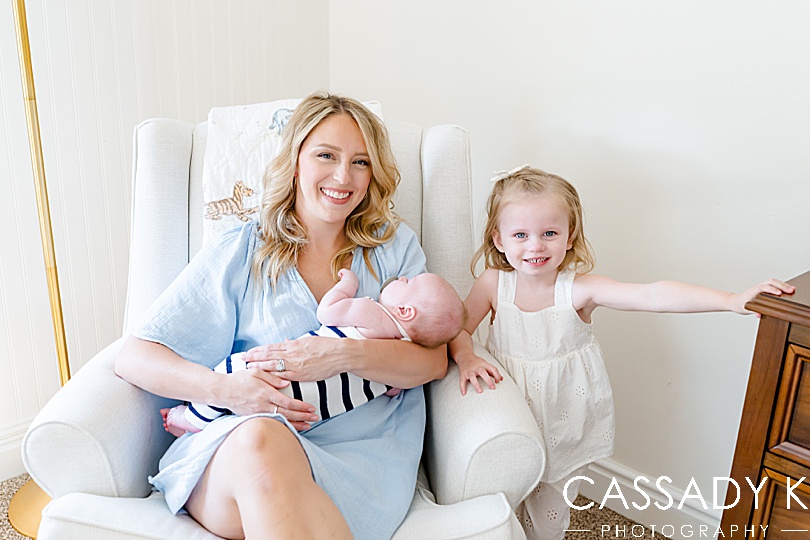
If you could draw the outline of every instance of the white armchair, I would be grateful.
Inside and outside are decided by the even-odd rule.
[[[158,410],[175,402],[149,394],[116,377],[112,368],[120,339],[94,357],[61,389],[34,420],[23,441],[23,461],[32,478],[54,499],[45,509],[38,537],[44,540],[216,539],[189,517],[170,514],[160,493],[152,492],[146,476],[156,473],[158,460],[173,438],[163,430]],[[515,383],[507,377],[496,390],[460,396],[457,370],[452,362],[446,379],[427,384],[428,420],[422,469],[410,511],[394,539],[524,539],[513,509],[537,483],[545,460],[538,429]],[[125,327],[132,325],[201,247],[203,200],[201,181],[207,122],[195,125],[164,119],[145,121],[135,129],[130,269]],[[463,296],[472,285],[468,267],[473,248],[468,134],[457,126],[420,127],[388,119],[388,127],[402,177],[395,208],[420,237],[429,269],[446,277]]]

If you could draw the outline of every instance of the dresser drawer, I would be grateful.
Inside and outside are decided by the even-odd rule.
[[[785,357],[782,380],[779,388],[769,440],[769,449],[772,453],[810,468],[810,349],[790,344]]]
[[[800,500],[806,507],[810,508],[810,487],[803,483],[797,485],[799,478],[790,478],[792,497],[788,494],[787,483],[788,479],[784,474],[765,468],[760,479],[760,484],[767,478],[759,494],[757,507],[753,512],[751,522],[754,531],[753,535],[746,534],[746,538],[751,538],[773,540],[797,540],[807,537],[810,532],[810,511],[803,508],[796,499]],[[790,508],[786,507],[790,497]]]

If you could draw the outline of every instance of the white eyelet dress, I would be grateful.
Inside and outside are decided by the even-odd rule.
[[[615,424],[612,392],[601,349],[591,330],[591,325],[582,321],[572,304],[572,288],[575,272],[567,269],[558,274],[555,286],[555,305],[537,312],[523,312],[515,304],[517,272],[499,272],[497,312],[489,330],[487,348],[504,367],[523,391],[544,438],[547,460],[541,481],[547,483],[556,482],[582,466],[613,454]]]

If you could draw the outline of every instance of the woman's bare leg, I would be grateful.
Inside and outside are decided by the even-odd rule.
[[[185,506],[190,515],[211,532],[228,539],[255,538],[304,539],[352,539],[351,533],[342,515],[327,494],[314,482],[306,455],[295,437],[286,426],[271,418],[255,418],[242,423],[224,441],[213,457]]]

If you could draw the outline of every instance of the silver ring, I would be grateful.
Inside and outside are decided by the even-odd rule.
[[[277,414],[279,406],[278,408],[278,405],[276,405],[274,410],[273,413],[273,414]]]
[[[284,372],[286,368],[285,367],[285,362],[283,358],[277,360],[276,371],[279,372]]]

